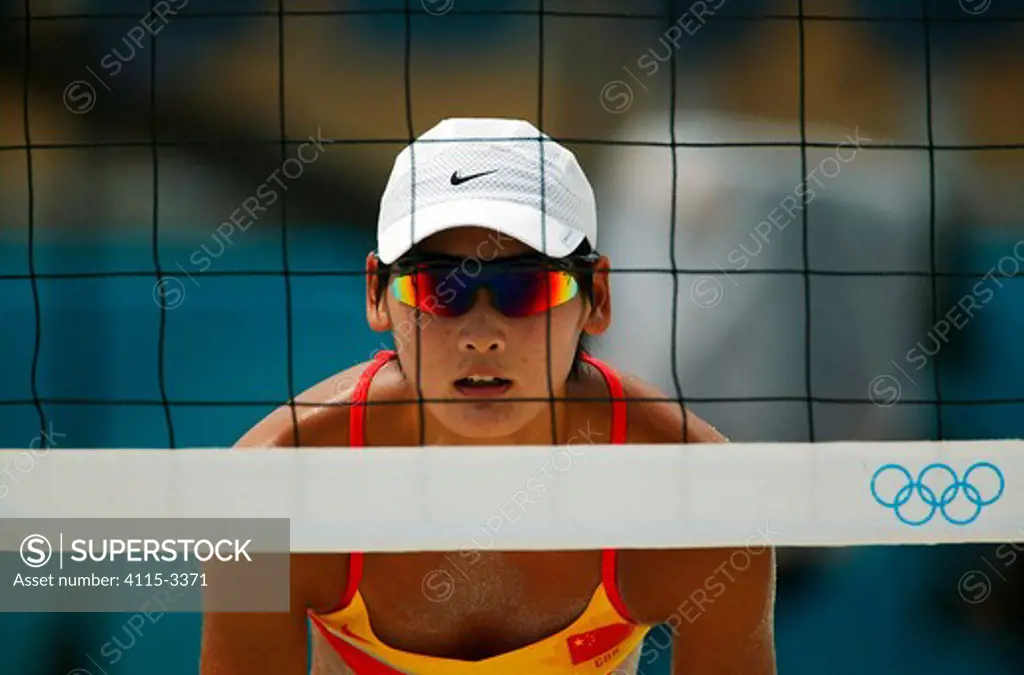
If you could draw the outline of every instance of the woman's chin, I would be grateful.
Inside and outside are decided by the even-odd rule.
[[[461,437],[481,442],[513,437],[524,429],[535,416],[518,409],[522,405],[498,400],[482,400],[464,403],[452,404],[448,407],[459,409],[447,410],[440,417],[443,424],[452,432]]]

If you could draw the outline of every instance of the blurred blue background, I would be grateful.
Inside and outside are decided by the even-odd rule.
[[[949,338],[891,408],[873,404],[868,383],[900,362],[995,263],[1009,256],[1024,233],[1024,149],[954,149],[949,146],[1020,146],[1024,141],[1024,28],[1018,3],[931,0],[927,42],[920,1],[806,0],[803,88],[797,22],[750,17],[796,14],[796,0],[731,0],[677,46],[663,40],[667,25],[694,12],[690,2],[549,0],[540,45],[536,1],[460,0],[442,17],[418,11],[444,3],[415,1],[407,72],[404,0],[290,0],[285,23],[282,114],[278,27],[275,2],[233,0],[193,3],[139,47],[122,40],[149,10],[145,0],[32,0],[33,16],[76,16],[32,21],[28,51],[22,1],[0,0],[0,448],[27,448],[40,433],[40,410],[60,448],[171,447],[197,447],[227,447],[280,401],[365,358],[388,339],[365,327],[361,268],[373,242],[376,203],[402,141],[451,115],[528,118],[571,146],[595,180],[604,249],[618,266],[669,269],[673,249],[681,269],[721,269],[723,300],[713,308],[697,306],[685,292],[705,272],[682,273],[678,299],[666,297],[664,274],[614,277],[616,325],[597,348],[601,355],[675,393],[670,364],[672,315],[679,324],[679,373],[685,397],[740,399],[692,406],[734,440],[1024,438],[1024,283],[1006,278],[981,310]],[[780,552],[776,632],[780,673],[1020,673],[1024,566],[992,546],[788,550]],[[118,614],[0,615],[0,673],[192,674],[198,663],[199,616],[167,614],[135,636]],[[811,169],[850,133],[918,149],[861,151],[808,207],[810,267],[819,271],[914,272],[903,276],[811,276],[812,355],[804,355],[803,225],[774,233],[752,268],[799,270],[795,274],[745,275],[733,291],[727,256],[802,179],[801,148],[680,148],[674,165],[666,148],[627,142],[798,142],[802,90]],[[330,145],[288,185],[287,197],[226,242],[216,230],[296,149],[280,144],[282,131],[295,142],[314,136],[351,141]],[[964,600],[957,584],[972,570],[991,571],[992,593],[982,602]],[[655,633],[641,662],[644,675],[667,674],[666,635]],[[846,403],[742,402],[751,396],[806,396],[805,361],[811,364],[812,395]],[[94,101],[67,97],[68,86],[79,80],[91,83]],[[628,106],[605,95],[615,81],[629,85]],[[521,10],[517,15],[474,15],[480,8]],[[647,53],[661,65],[650,75],[638,65]],[[391,13],[330,15],[327,10],[373,10]],[[116,662],[100,653],[110,643],[122,650]],[[821,18],[904,18],[899,21],[825,20]],[[674,194],[677,232],[668,245]],[[31,141],[31,199],[25,146]],[[196,253],[211,260],[202,274]]]

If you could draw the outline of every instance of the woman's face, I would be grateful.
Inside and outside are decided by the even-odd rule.
[[[478,291],[475,302],[466,314],[456,317],[443,317],[421,312],[397,301],[388,289],[378,305],[375,285],[371,280],[370,321],[373,328],[392,331],[403,372],[428,403],[432,417],[453,433],[466,438],[496,438],[512,436],[549,409],[551,394],[563,394],[581,332],[602,333],[608,323],[607,274],[594,275],[594,304],[580,294],[552,310],[520,318],[505,317],[492,306],[487,287]],[[467,276],[480,269],[479,263],[533,252],[526,245],[491,230],[467,226],[442,232],[421,243],[420,251],[463,259],[462,270]],[[604,258],[598,266],[607,268]]]

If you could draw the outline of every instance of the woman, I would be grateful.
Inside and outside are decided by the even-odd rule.
[[[591,443],[680,443],[725,441],[713,427],[671,402],[649,402],[664,396],[637,378],[625,377],[587,354],[580,341],[605,330],[610,321],[608,260],[596,253],[596,217],[592,188],[571,152],[545,138],[529,123],[509,120],[455,119],[440,123],[399,155],[382,200],[377,251],[367,257],[367,317],[374,330],[393,332],[397,348],[321,383],[300,396],[302,402],[345,401],[350,406],[301,407],[296,430],[290,408],[278,409],[242,438],[239,447],[343,446],[488,445]],[[500,552],[500,540],[454,554],[433,552],[300,555],[292,556],[292,610],[277,614],[209,614],[204,620],[202,674],[307,673],[307,635],[313,626],[313,673],[400,673],[553,675],[557,673],[636,673],[646,630],[665,621],[672,628],[674,674],[775,673],[772,625],[775,558],[766,544],[745,554],[745,566],[733,564],[735,550],[665,550]],[[552,486],[538,483],[515,503],[524,509]]]

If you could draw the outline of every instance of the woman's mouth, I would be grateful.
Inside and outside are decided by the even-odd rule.
[[[513,385],[512,380],[500,377],[472,375],[455,380],[454,386],[462,395],[470,397],[492,397],[499,396],[507,392]]]

